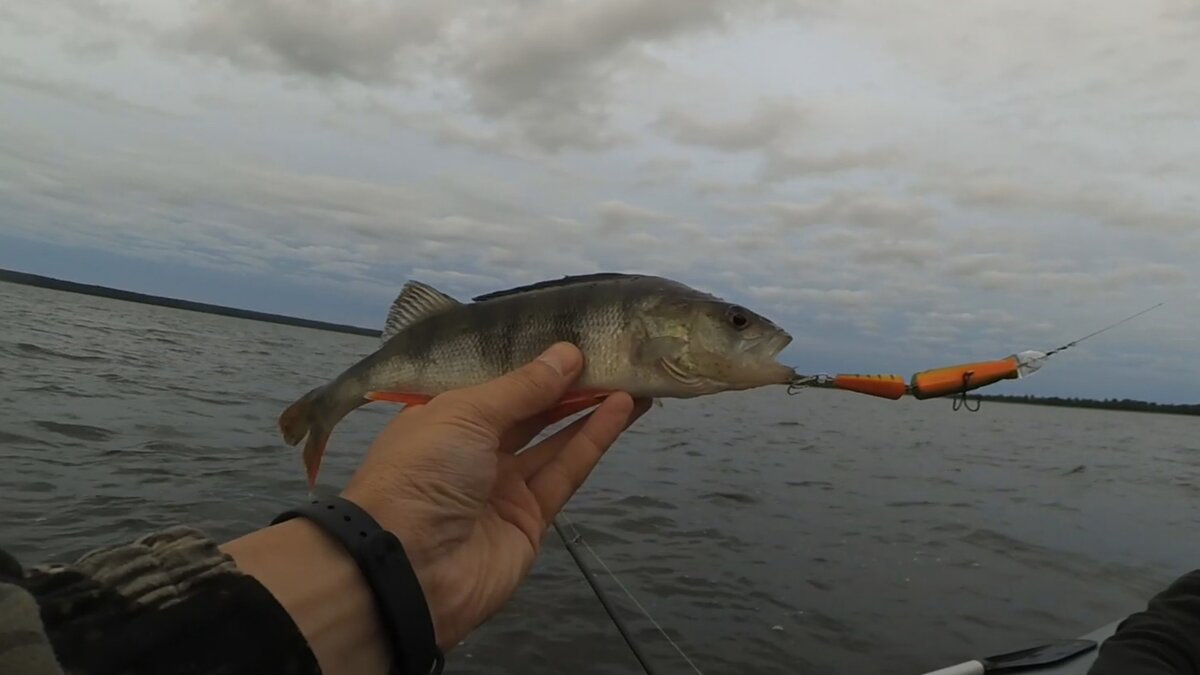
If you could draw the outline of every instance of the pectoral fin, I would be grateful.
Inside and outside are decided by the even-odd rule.
[[[365,394],[364,398],[373,401],[383,401],[401,403],[412,406],[415,405],[423,405],[434,397],[424,394],[414,394],[402,392],[380,391],[372,391]]]

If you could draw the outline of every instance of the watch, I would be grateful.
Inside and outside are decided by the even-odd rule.
[[[425,595],[400,541],[394,534],[382,528],[374,518],[358,505],[342,497],[333,497],[313,500],[282,513],[272,521],[272,525],[297,517],[305,517],[318,525],[327,533],[339,541],[356,562],[370,589],[382,619],[385,635],[389,636],[393,654],[393,665],[391,671],[394,675],[419,675],[440,674],[444,667],[444,656],[438,646],[431,616]]]

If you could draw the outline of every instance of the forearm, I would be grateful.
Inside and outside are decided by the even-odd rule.
[[[1134,672],[1140,675],[1200,675],[1200,569],[1179,578],[1149,601],[1146,610],[1133,614],[1121,623],[1114,635],[1104,642],[1089,675],[1126,675]]]
[[[294,620],[314,653],[324,675],[387,675],[390,660],[389,649],[383,638],[375,604],[369,588],[353,560],[337,541],[325,534],[317,525],[303,518],[297,518],[244,536],[221,547],[235,560],[240,570],[257,578],[273,595]]]
[[[33,597],[21,587],[6,580],[0,581],[0,673],[20,673],[24,675],[63,675],[52,646],[43,628],[38,605]]]
[[[318,673],[317,663],[292,618],[260,582],[238,570],[233,560],[199,532],[186,528],[173,528],[126,544],[91,553],[72,564],[36,567],[24,572],[10,569],[3,580],[12,584],[5,589],[16,604],[35,602],[42,623],[33,630],[19,628],[35,645],[48,643],[62,668],[71,673],[114,672],[139,673],[176,672],[219,672],[231,674],[269,672],[288,672],[300,675]]]

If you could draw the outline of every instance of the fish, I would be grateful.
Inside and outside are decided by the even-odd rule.
[[[572,342],[584,355],[584,368],[574,384],[550,412],[564,417],[621,390],[636,398],[688,398],[792,382],[796,371],[775,359],[794,338],[772,320],[745,307],[665,277],[643,274],[600,272],[569,276],[482,294],[465,303],[420,280],[407,280],[389,309],[377,349],[288,405],[277,420],[281,435],[290,447],[305,439],[303,458],[310,490],[314,488],[325,448],[335,426],[352,411],[376,400],[420,406],[441,393],[494,379],[532,360],[556,342]]]

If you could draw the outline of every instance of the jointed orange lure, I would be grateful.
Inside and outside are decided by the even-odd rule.
[[[1153,306],[1090,334],[1047,352],[1032,350],[1022,351],[1002,359],[958,364],[917,372],[906,382],[902,376],[894,374],[825,374],[800,376],[789,387],[790,394],[807,387],[834,388],[895,400],[907,394],[917,399],[927,399],[952,395],[958,396],[954,402],[955,410],[967,405],[970,410],[978,410],[968,406],[965,393],[1003,380],[1025,378],[1039,370],[1050,356],[1144,314],[1162,305],[1159,303]]]

